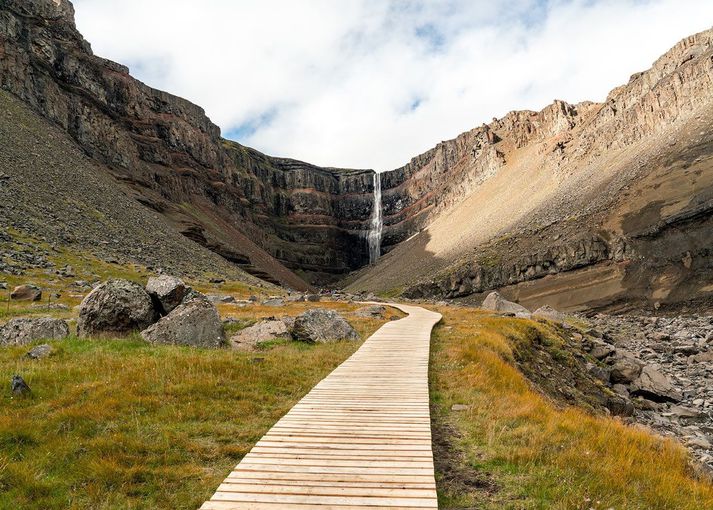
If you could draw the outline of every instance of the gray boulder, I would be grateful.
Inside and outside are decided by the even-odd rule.
[[[213,304],[206,299],[196,296],[179,305],[170,313],[141,332],[141,336],[147,341],[156,344],[182,345],[199,347],[216,348],[221,346],[225,341],[224,328],[216,308]]]
[[[641,370],[640,375],[631,386],[631,395],[640,396],[655,402],[679,402],[682,398],[681,393],[673,387],[672,383],[667,377],[652,366],[648,365]]]
[[[6,324],[0,328],[0,345],[25,345],[34,341],[42,339],[62,339],[69,336],[69,328],[67,322],[63,320],[44,317],[46,318],[16,318],[11,320]]]
[[[344,340],[359,340],[359,335],[347,321],[336,312],[332,310],[322,309],[312,309],[305,312],[296,318],[292,331],[292,335],[294,339],[301,341],[322,343],[326,342]]]
[[[47,344],[43,344],[36,346],[26,353],[26,356],[31,359],[35,359],[35,360],[44,358],[49,356],[53,352],[53,348]]]
[[[137,330],[142,330],[154,323],[157,317],[151,298],[141,285],[127,280],[117,279],[108,281],[99,285],[86,296],[80,305],[77,327],[78,335],[82,337],[105,334],[122,334]]]
[[[531,318],[531,313],[526,308],[516,303],[509,301],[504,298],[497,292],[491,292],[482,303],[481,308],[502,313],[515,315],[516,317],[525,318]]]
[[[618,351],[615,355],[610,372],[610,380],[612,384],[629,384],[638,378],[641,373],[642,367],[639,361],[632,356]]]
[[[538,317],[540,317],[554,321],[563,322],[567,317],[567,315],[559,311],[548,305],[546,305],[537,309],[532,315]]]
[[[381,305],[370,305],[359,308],[353,314],[359,317],[370,318],[383,318],[386,312],[386,307]]]
[[[254,348],[258,343],[280,338],[289,338],[290,334],[287,325],[282,320],[272,319],[266,319],[246,328],[242,329],[230,338],[230,343],[233,348],[243,350],[248,350]]]
[[[10,300],[29,301],[40,301],[42,297],[42,293],[40,288],[34,285],[30,284],[16,286],[13,290],[10,295]]]
[[[150,277],[146,286],[146,291],[154,301],[157,309],[164,315],[169,313],[179,305],[183,301],[190,289],[180,278],[167,275],[160,275],[156,277]]]

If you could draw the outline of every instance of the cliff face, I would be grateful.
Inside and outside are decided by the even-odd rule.
[[[0,4],[0,87],[13,93],[70,134],[88,156],[108,166],[112,174],[134,191],[136,200],[166,216],[185,235],[263,277],[295,287],[306,285],[288,268],[326,275],[342,273],[363,265],[368,259],[363,234],[372,210],[372,172],[326,169],[295,161],[273,158],[220,138],[220,130],[206,116],[202,108],[173,95],[153,89],[131,77],[126,67],[95,56],[74,25],[72,4],[65,0],[3,0]]]
[[[707,267],[709,258],[702,244],[706,237],[710,194],[713,68],[710,30],[683,40],[644,72],[633,75],[628,83],[612,91],[604,103],[569,104],[559,100],[539,112],[517,111],[440,144],[398,169],[382,174],[383,216],[382,261],[373,269],[362,269],[351,283],[352,290],[402,290],[406,295],[463,298],[497,287],[522,285],[605,265],[626,292],[648,299],[680,292],[652,279],[655,272],[691,258],[690,270]],[[304,289],[306,282],[332,282],[368,264],[367,233],[374,206],[373,171],[324,168],[293,160],[275,158],[223,138],[201,108],[178,97],[151,88],[131,77],[126,67],[95,56],[74,25],[72,4],[66,0],[0,0],[0,86],[18,97],[69,134],[88,156],[104,166],[141,204],[161,214],[182,234],[261,278]],[[665,281],[692,281],[700,276],[678,274]],[[687,247],[681,254],[676,242]]]
[[[654,63],[651,69],[632,76],[629,83],[613,90],[604,103],[568,104],[559,100],[539,112],[514,112],[438,146],[395,173],[401,175],[402,196],[422,197],[405,204],[419,210],[427,227],[419,235],[395,248],[374,269],[361,273],[348,287],[353,290],[400,291],[411,297],[478,299],[488,290],[498,288],[533,306],[549,303],[562,308],[583,308],[621,302],[672,304],[692,299],[711,300],[709,270],[713,261],[708,244],[713,231],[713,87],[713,29],[684,39]]]

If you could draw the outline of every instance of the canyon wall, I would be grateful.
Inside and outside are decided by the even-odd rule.
[[[67,0],[3,0],[0,4],[0,85],[68,132],[89,157],[106,165],[115,178],[129,188],[139,202],[167,217],[186,236],[265,277],[299,288],[301,279],[286,268],[326,276],[340,274],[364,265],[369,260],[364,235],[373,204],[372,171],[323,168],[301,162],[271,157],[221,138],[219,128],[211,122],[200,107],[173,95],[152,88],[131,77],[125,66],[97,57],[75,27],[73,6]]]
[[[556,101],[539,112],[517,111],[443,142],[402,167],[381,175],[383,215],[382,262],[358,275],[353,290],[403,290],[407,295],[461,298],[504,285],[515,285],[600,264],[625,264],[666,251],[672,260],[681,255],[660,239],[676,239],[669,232],[689,229],[682,223],[663,229],[657,242],[648,244],[616,219],[625,216],[644,230],[669,217],[668,209],[694,210],[709,191],[707,184],[694,193],[686,188],[694,178],[707,183],[712,79],[711,30],[684,39],[644,72],[633,75],[628,83],[613,90],[604,103]],[[0,0],[0,85],[68,133],[91,160],[102,164],[132,198],[166,218],[180,233],[261,278],[296,288],[335,282],[370,262],[366,237],[374,207],[373,171],[319,167],[305,162],[273,157],[225,139],[201,108],[181,98],[154,89],[133,78],[125,66],[97,57],[75,27],[73,6],[66,0]],[[641,201],[666,203],[658,217],[645,207],[625,212],[620,202],[643,178],[658,171],[667,157],[684,192],[680,197],[660,192],[672,173],[664,168],[658,181],[639,191]],[[676,165],[690,147],[697,147],[688,166],[697,166],[698,175]],[[699,131],[681,131],[687,121]],[[691,257],[703,251],[695,242]],[[548,236],[549,229],[558,230],[557,239]]]

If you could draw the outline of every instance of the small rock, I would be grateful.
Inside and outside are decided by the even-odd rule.
[[[491,292],[482,303],[481,308],[498,312],[514,314],[516,317],[525,318],[531,318],[531,313],[526,308],[516,303],[506,300],[497,292]]]
[[[695,419],[700,417],[701,413],[693,409],[677,405],[675,405],[670,408],[669,412],[674,416],[681,418],[688,419]]]
[[[615,384],[612,386],[612,390],[616,393],[621,396],[628,397],[629,395],[629,391],[627,387],[625,385],[621,384]]]
[[[548,305],[538,308],[532,315],[536,317],[542,317],[554,321],[563,322],[567,317],[567,315],[559,311]]]
[[[610,378],[611,382],[614,383],[628,384],[633,382],[641,374],[642,366],[633,356],[617,351],[616,356],[611,369]]]
[[[620,396],[611,396],[607,399],[606,406],[614,416],[621,416],[628,417],[634,415],[634,406],[632,402],[627,398]]]
[[[262,304],[266,306],[270,306],[277,307],[284,306],[284,300],[280,298],[272,298],[265,300]]]
[[[688,446],[695,447],[708,450],[713,448],[713,446],[709,440],[703,437],[696,437],[688,440],[687,442]]]
[[[318,294],[309,294],[305,296],[305,301],[310,302],[318,302],[322,299],[321,298]]]
[[[464,411],[468,410],[470,406],[462,404],[453,404],[451,407],[451,411]]]
[[[386,307],[381,305],[370,305],[357,309],[354,313],[355,316],[369,318],[383,318],[386,312]]]
[[[662,402],[669,401],[676,402],[680,401],[682,397],[679,391],[675,389],[668,378],[650,365],[643,368],[640,375],[632,385],[631,395],[641,396],[647,399],[657,402]]]
[[[11,293],[10,297],[12,300],[25,301],[40,301],[42,297],[42,293],[39,287],[31,284],[16,286]]]
[[[290,336],[287,326],[283,321],[274,319],[268,319],[259,322],[249,327],[242,329],[230,338],[230,343],[233,348],[244,350],[254,348],[258,343],[267,341],[282,337],[286,338]]]
[[[35,360],[44,358],[48,356],[53,352],[53,348],[47,344],[42,344],[37,346],[36,346],[26,353],[26,356],[30,358]]]
[[[26,383],[22,377],[18,375],[14,375],[11,381],[11,390],[14,395],[19,396],[26,396],[32,394],[30,387]]]
[[[603,342],[595,344],[593,348],[590,353],[594,358],[598,360],[602,360],[608,357],[614,353],[615,349],[611,346]]]

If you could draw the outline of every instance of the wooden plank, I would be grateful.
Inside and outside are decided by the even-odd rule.
[[[395,305],[407,313],[408,317],[385,324],[364,343],[361,348],[317,385],[264,436],[227,477],[210,500],[200,508],[207,510],[264,510],[285,509],[318,510],[352,510],[368,508],[411,509],[437,508],[431,444],[430,415],[428,387],[428,361],[431,328],[441,316],[422,308],[404,305]]]

